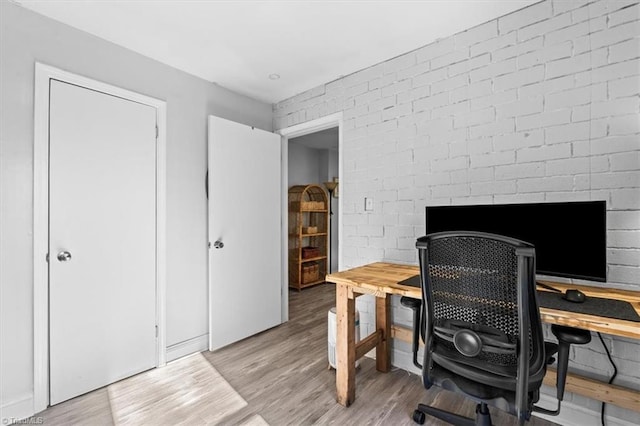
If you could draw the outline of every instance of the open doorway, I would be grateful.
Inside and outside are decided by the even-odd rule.
[[[337,129],[327,133],[337,134],[337,151],[335,139],[332,143],[334,152],[326,155],[327,166],[321,177],[318,170],[317,182],[324,186],[324,178],[328,179],[339,178],[343,173],[343,155],[342,134],[343,122],[342,113],[336,113],[285,128],[278,131],[282,138],[282,192],[283,230],[281,243],[284,277],[283,290],[290,287],[288,273],[289,268],[288,243],[289,238],[288,219],[288,190],[293,184],[289,182],[289,154],[290,140],[332,129]],[[335,235],[331,240],[332,250],[331,271],[338,271],[343,265],[341,240],[343,233],[342,213],[343,207],[344,179],[338,187],[337,195],[331,198],[333,211],[333,219],[331,233]],[[289,321],[289,291],[282,291],[282,322]],[[337,164],[337,168],[329,169],[328,165],[329,157],[333,157]],[[292,149],[300,154],[305,148],[299,149],[295,145]],[[315,148],[330,149],[323,145]]]
[[[330,231],[329,236],[329,248],[328,252],[329,264],[327,269],[329,273],[338,269],[339,246],[338,244],[339,208],[337,200],[340,192],[339,181],[339,154],[338,149],[339,145],[338,126],[290,139],[288,143],[288,186],[316,184],[327,190],[327,186],[333,190],[328,202]],[[326,182],[338,184],[335,188]]]

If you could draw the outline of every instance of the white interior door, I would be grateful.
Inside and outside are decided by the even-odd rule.
[[[49,247],[50,325],[50,401],[52,405],[153,367],[157,364],[156,355],[156,289],[155,210],[156,108],[73,85],[52,80],[50,87]]]
[[[280,137],[275,134],[216,117],[209,116],[209,240],[212,245],[209,251],[210,288],[210,350],[214,350],[272,327],[281,323],[282,266],[281,261],[281,154]]]

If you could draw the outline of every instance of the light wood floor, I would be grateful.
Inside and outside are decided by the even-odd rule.
[[[257,424],[263,419],[272,426],[319,424],[354,425],[412,425],[411,414],[418,403],[427,403],[471,417],[474,413],[475,404],[455,394],[439,389],[424,390],[419,377],[398,369],[386,374],[375,371],[375,360],[364,358],[357,374],[357,399],[351,407],[345,408],[335,402],[335,370],[327,370],[327,312],[335,303],[335,287],[331,284],[324,284],[298,292],[290,292],[290,322],[214,352],[203,352],[205,358],[247,402],[247,406],[219,421],[224,425]],[[50,408],[39,414],[45,424],[114,424],[107,393],[103,388]],[[515,418],[495,409],[491,409],[494,424],[506,425],[517,424]],[[153,424],[176,424],[182,422],[174,416],[166,419],[159,419]],[[555,424],[534,417],[529,424],[536,426]],[[440,421],[427,418],[427,425],[444,425]],[[215,406],[193,408],[200,411],[217,410]]]
[[[327,370],[327,312],[335,303],[335,285],[325,284],[296,292],[290,292],[290,321],[281,326],[212,353],[205,353],[206,357],[231,385],[249,403],[248,410],[259,414],[271,425],[335,424],[340,425],[414,425],[410,417],[418,403],[432,404],[471,417],[476,412],[474,403],[450,392],[436,389],[425,390],[419,377],[399,369],[387,374],[376,372],[374,359],[363,358],[356,380],[356,400],[348,409],[335,402],[335,370]],[[513,416],[491,409],[493,423],[503,425],[518,424]],[[536,426],[555,424],[535,417],[529,424]],[[426,419],[428,425],[443,425],[447,423],[433,419]]]

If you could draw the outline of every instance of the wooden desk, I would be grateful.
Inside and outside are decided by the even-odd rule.
[[[336,376],[337,402],[348,407],[355,399],[355,361],[371,350],[376,348],[376,367],[378,371],[388,372],[391,366],[389,338],[395,338],[411,343],[413,332],[405,327],[391,325],[389,313],[391,295],[407,296],[421,299],[421,289],[397,284],[402,281],[420,273],[419,267],[415,266],[379,262],[328,275],[325,280],[336,284],[336,307],[337,323],[336,362],[337,367]],[[621,336],[640,339],[640,323],[558,310],[540,308],[542,322],[571,326]],[[569,373],[565,390],[640,412],[640,392],[578,376]],[[370,294],[376,296],[376,331],[355,344],[355,298],[362,294]],[[578,288],[588,296],[603,297],[628,301],[632,304],[635,310],[640,314],[640,292],[625,291],[555,283],[547,283],[559,289]],[[555,387],[555,370],[549,369],[544,383]]]

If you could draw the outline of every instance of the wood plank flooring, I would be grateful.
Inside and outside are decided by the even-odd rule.
[[[260,415],[271,425],[337,424],[342,425],[414,425],[410,417],[418,403],[427,403],[471,417],[475,412],[475,403],[450,392],[438,389],[425,390],[418,376],[396,369],[386,375],[375,370],[375,360],[364,358],[356,376],[356,400],[352,406],[345,408],[335,402],[335,370],[327,370],[327,312],[335,303],[335,285],[325,284],[296,292],[290,292],[290,322],[212,353],[208,352],[204,355],[230,384],[248,403],[246,410]],[[516,418],[498,410],[491,409],[494,424],[506,425],[517,424]],[[538,418],[533,418],[529,424],[538,426],[555,424]],[[427,425],[447,424],[438,420],[427,418]],[[235,418],[228,418],[231,423],[235,423]]]
[[[412,425],[411,414],[418,403],[427,403],[471,417],[475,409],[474,403],[450,392],[438,389],[425,390],[418,376],[396,369],[386,375],[375,370],[375,360],[364,358],[356,376],[356,400],[351,407],[345,408],[335,402],[335,371],[327,369],[327,312],[335,303],[335,285],[323,284],[298,292],[290,291],[290,321],[284,324],[214,352],[203,352],[204,357],[249,405],[244,407],[209,424],[238,425],[298,425],[321,424],[354,425]],[[103,388],[50,408],[36,415],[41,418],[44,424],[86,425],[119,424],[114,418],[107,388]],[[498,410],[491,409],[494,424],[507,425],[517,424],[515,418]],[[155,417],[153,425],[184,423],[177,412],[162,418]],[[193,410],[204,413],[209,409],[213,415],[219,408],[209,402],[204,406],[192,406]],[[550,422],[534,417],[530,423],[534,426],[555,425]],[[443,425],[446,423],[427,417],[427,425]]]

